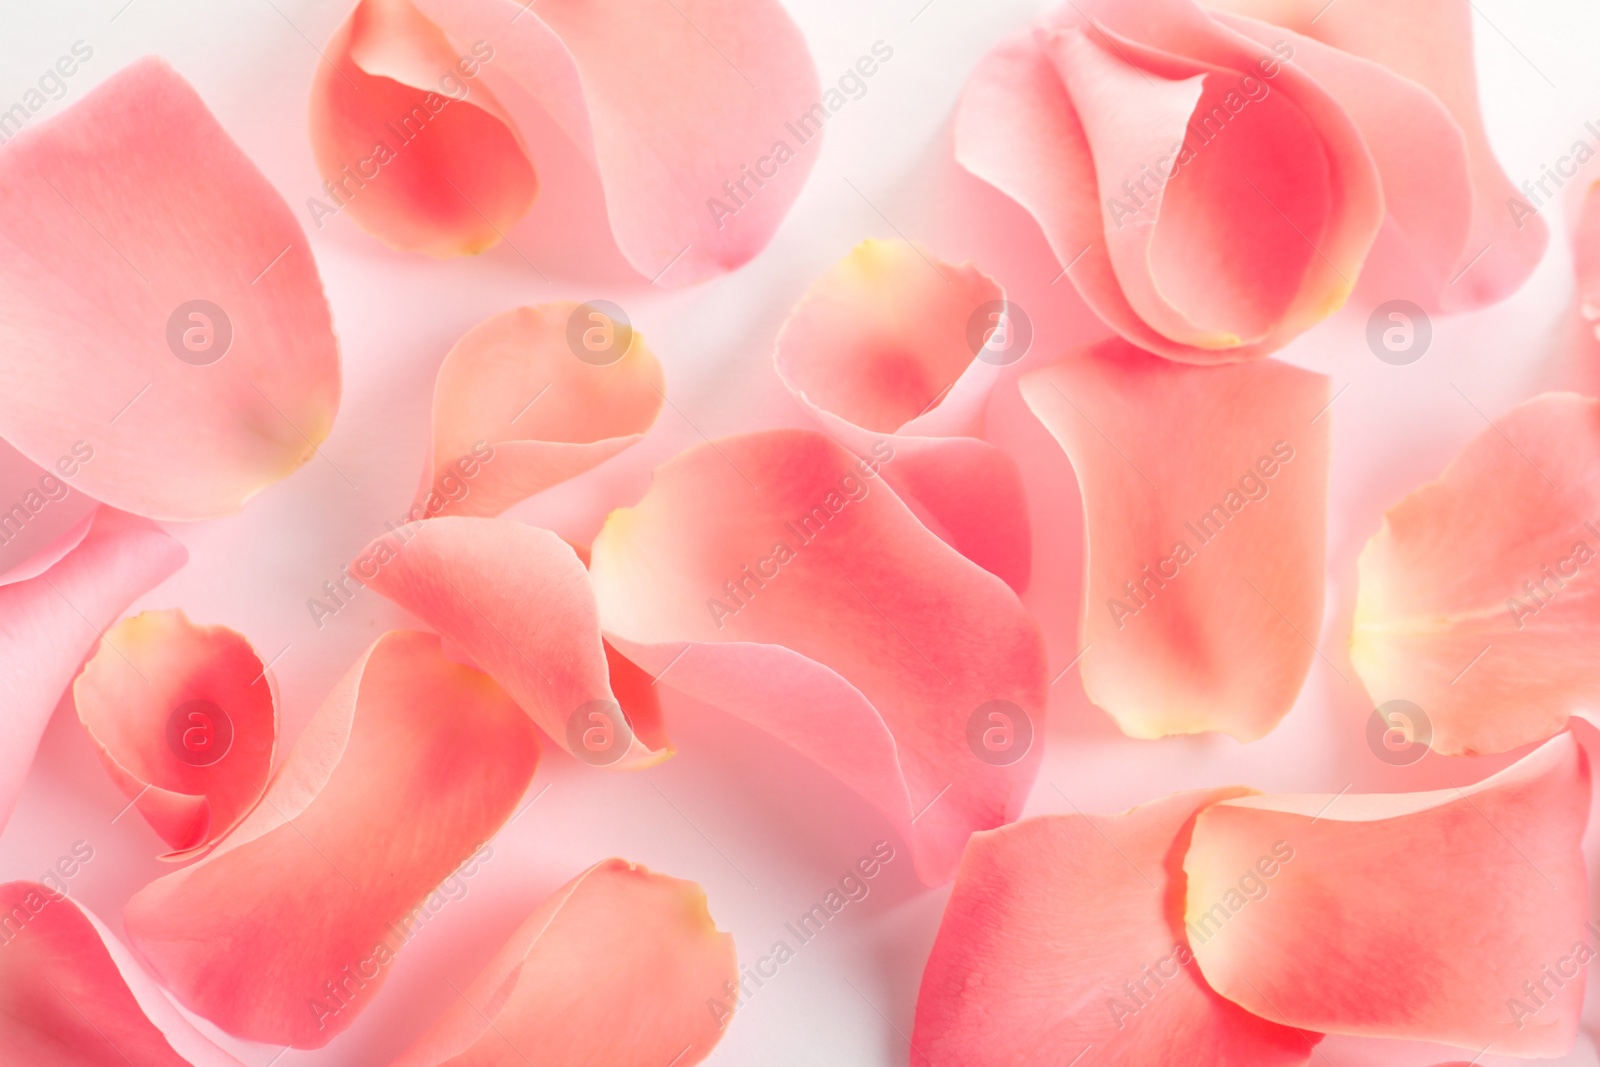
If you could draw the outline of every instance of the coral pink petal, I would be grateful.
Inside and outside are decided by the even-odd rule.
[[[43,468],[77,457],[73,488],[113,506],[156,519],[195,520],[236,512],[254,494],[304,463],[330,431],[340,392],[338,357],[328,308],[308,243],[289,208],[222,129],[190,86],[160,59],[143,59],[114,75],[58,118],[20,133],[0,159],[0,368],[9,386],[0,392],[0,436]]]
[[[1594,646],[1600,638],[1600,599],[1592,575],[1600,561],[1600,401],[1571,394],[1543,394],[1516,407],[1467,445],[1437,480],[1418,489],[1391,510],[1359,559],[1360,584],[1351,639],[1351,661],[1376,704],[1402,699],[1420,708],[1431,723],[1431,747],[1445,755],[1501,752],[1554,735],[1572,711],[1600,705],[1600,680],[1594,672]]]
[[[802,34],[777,0],[545,0],[530,8],[519,0],[417,0],[417,6],[458,41],[484,41],[495,50],[493,69],[514,79],[542,103],[572,138],[592,154],[603,187],[613,234],[621,253],[642,274],[665,285],[687,285],[735,268],[765,247],[797,196],[816,158],[822,126],[848,99],[835,88],[824,94]]]
[[[110,626],[132,601],[168,577],[187,560],[187,550],[154,524],[104,507],[95,513],[91,529],[79,544],[41,575],[0,587],[0,693],[5,693],[6,713],[0,720],[0,826],[8,818],[48,719],[85,658],[97,645],[101,631]]]
[[[815,432],[783,430],[731,438],[690,450],[657,470],[653,486],[637,506],[613,512],[593,547],[592,574],[604,629],[621,651],[672,686],[748,718],[831,770],[883,810],[912,843],[919,875],[932,885],[951,878],[968,835],[1015,819],[1040,763],[1044,734],[1044,662],[1038,627],[1002,581],[973,564],[928,531],[877,475],[893,453],[866,462]]]
[[[1247,791],[1235,788],[1176,794],[1118,815],[1042,816],[972,837],[922,979],[912,1044],[929,1063],[984,1067],[1071,1062],[1198,1067],[1298,1067],[1308,1062],[1318,1038],[1252,1015],[1212,991],[1201,976],[1183,930],[1184,877],[1181,863],[1197,811]]]
[[[5,932],[0,935],[0,1059],[9,1064],[70,1064],[77,1067],[237,1067],[240,1063],[211,1044],[181,1017],[101,925],[60,892],[40,883],[19,881],[0,885],[0,913],[6,916]],[[93,856],[92,846],[80,841],[76,847]]]
[[[217,849],[197,863],[151,882],[130,900],[123,915],[130,943],[179,1001],[236,1036],[279,1045],[319,1048],[345,1029],[375,996],[408,936],[402,923],[434,887],[504,824],[530,780],[539,755],[536,734],[526,715],[485,675],[447,660],[432,635],[397,631],[383,635],[339,682],[280,767],[262,803]]]
[[[111,627],[72,687],[77,711],[109,772],[171,849],[163,859],[184,859],[216,843],[248,814],[265,791],[277,740],[277,710],[273,685],[265,666],[244,636],[222,626],[195,626],[181,610],[145,612]]]
[[[558,302],[507,311],[478,324],[458,341],[443,361],[434,390],[431,465],[412,515],[417,518],[451,515],[493,516],[525,498],[590,469],[636,443],[654,423],[665,400],[662,368],[639,334],[598,305]]]
[[[1112,340],[1022,378],[1023,398],[1071,458],[1084,504],[1087,554],[1080,665],[1085,691],[1136,738],[1219,730],[1248,741],[1267,734],[1291,707],[1309,669],[1322,616],[1329,459],[1328,378],[1268,360],[1206,369],[1176,364]]]
[[[570,546],[551,532],[503,518],[448,517],[410,524],[368,546],[354,569],[363,582],[427,622],[497,682],[555,742],[591,765],[631,770],[658,763],[672,754],[660,738],[659,711],[652,695],[642,702],[636,676],[621,692],[611,687],[611,666],[619,659],[603,645],[594,592],[583,562]],[[646,718],[635,727],[631,712],[642,703]]]
[[[442,256],[476,253],[495,245],[532,204],[539,190],[534,168],[512,120],[480,77],[485,55],[481,48],[459,54],[444,33],[407,0],[362,0],[326,48],[313,83],[310,123],[312,146],[328,197],[312,202],[320,227],[326,215],[347,211],[360,226],[394,248]]]
[[[1221,994],[1264,1018],[1329,1033],[1405,1038],[1518,1056],[1549,1057],[1565,1054],[1576,1038],[1583,995],[1583,968],[1570,957],[1592,938],[1587,922],[1587,880],[1580,844],[1591,804],[1587,756],[1569,733],[1553,740],[1500,773],[1469,787],[1400,795],[1264,796],[1226,801],[1200,814],[1183,866],[1189,880],[1186,925],[1204,979]],[[1293,853],[1263,893],[1244,880],[1259,856],[1277,847]]]
[[[1522,284],[1542,257],[1549,233],[1541,216],[1511,206],[1536,207],[1509,180],[1489,145],[1479,102],[1473,43],[1473,7],[1469,0],[1424,0],[1402,4],[1365,0],[1326,5],[1324,0],[1207,0],[1207,4],[1260,19],[1317,39],[1334,48],[1374,62],[1430,91],[1449,113],[1464,139],[1472,197],[1470,230],[1437,298],[1444,310],[1465,310],[1502,300]],[[1414,159],[1413,168],[1428,165]]]
[[[726,1004],[739,979],[733,938],[716,930],[701,887],[612,858],[589,869],[540,904],[426,1036],[390,1067],[493,1067],[521,1062],[560,1067],[587,1065],[672,1064],[685,1067],[702,1062],[719,1041],[725,1016],[709,1011],[710,1004]]]
[[[812,284],[781,329],[774,357],[779,375],[794,396],[834,438],[863,457],[887,437],[895,443],[896,463],[883,467],[883,476],[928,526],[959,551],[1021,592],[1027,586],[1031,565],[1031,536],[1020,472],[1008,455],[978,439],[984,428],[984,407],[1001,367],[1022,358],[1031,339],[1032,325],[995,282],[969,264],[959,267],[937,260],[906,240],[867,240]]]

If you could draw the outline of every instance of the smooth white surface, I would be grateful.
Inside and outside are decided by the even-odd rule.
[[[534,210],[504,245],[476,259],[441,262],[391,252],[341,217],[316,230],[303,204],[321,191],[306,139],[306,96],[319,51],[349,6],[298,0],[105,0],[28,4],[7,0],[0,18],[0,110],[10,105],[78,39],[96,52],[37,123],[137,56],[166,55],[301,216],[325,280],[343,350],[346,394],[323,455],[229,520],[174,529],[193,561],[137,607],[182,606],[196,621],[234,626],[275,662],[290,742],[349,663],[384,629],[418,625],[371,591],[318,629],[305,602],[410,502],[426,446],[432,378],[448,346],[472,324],[518,303],[602,297],[621,303],[667,367],[669,406],[647,442],[607,465],[514,509],[511,515],[587,541],[610,508],[636,501],[654,464],[708,437],[804,420],[774,377],[769,356],[778,325],[808,282],[863,237],[906,235],[953,262],[973,258],[1029,310],[1038,330],[1034,351],[999,387],[991,412],[991,439],[1036,449],[1044,434],[1016,397],[1014,376],[1101,332],[1071,291],[1027,215],[950,164],[949,114],[970,68],[991,45],[1048,6],[1040,0],[788,0],[827,85],[880,39],[895,55],[829,126],[819,167],[773,244],[744,270],[690,290],[655,290],[625,267],[598,218],[599,187],[547,123],[532,139],[546,185]],[[706,886],[714,915],[752,962],[881,838],[893,842],[900,858],[742,1007],[710,1063],[724,1067],[884,1067],[924,1061],[907,1048],[920,974],[947,892],[918,886],[904,847],[875,812],[825,773],[734,717],[669,694],[667,722],[681,754],[658,769],[626,776],[594,770],[549,747],[529,796],[539,798],[494,844],[494,858],[400,956],[381,995],[351,1030],[321,1052],[286,1052],[220,1038],[249,1065],[382,1064],[416,1038],[538,901],[593,861],[616,854]],[[1131,742],[1085,701],[1072,671],[1054,685],[1046,760],[1029,812],[1114,811],[1175,789],[1239,782],[1274,791],[1413,789],[1477,780],[1505,762],[1426,759],[1411,769],[1386,768],[1364,747],[1365,701],[1342,653],[1354,588],[1354,558],[1388,504],[1430,477],[1491,417],[1532,393],[1571,297],[1570,261],[1559,226],[1546,260],[1525,289],[1494,309],[1435,323],[1434,350],[1411,368],[1379,364],[1364,344],[1365,312],[1385,297],[1366,293],[1284,354],[1334,377],[1335,458],[1328,609],[1319,659],[1297,707],[1273,735],[1249,747],[1218,737]],[[1491,137],[1515,182],[1535,176],[1600,117],[1600,7],[1575,1],[1475,0],[1478,66]],[[161,869],[156,838],[116,792],[70,711],[52,721],[18,810],[0,841],[0,876],[35,877],[79,839],[97,854],[70,885],[76,897],[119,931],[121,903]],[[1048,630],[1053,675],[1074,657],[1080,551],[1077,491],[1064,456],[1026,470],[1038,544],[1030,602]],[[1351,1045],[1330,1039],[1320,1049],[1332,1065],[1370,1063]],[[553,239],[575,216],[591,225],[586,241]],[[1455,1057],[1417,1053],[1401,1062],[1428,1064]]]

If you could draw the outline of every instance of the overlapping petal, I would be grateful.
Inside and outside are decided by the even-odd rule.
[[[964,167],[1015,199],[1033,214],[1087,303],[1120,334],[1146,349],[1185,362],[1221,363],[1268,354],[1342,305],[1384,218],[1384,200],[1379,174],[1355,124],[1330,92],[1292,62],[1292,51],[1270,48],[1226,27],[1187,0],[1096,1],[1059,7],[1028,32],[1007,39],[977,66],[956,115],[956,158]]]
[[[253,814],[208,857],[148,884],[128,902],[124,918],[129,941],[178,1000],[231,1033],[255,1040],[304,1048],[321,1047],[349,1025],[385,981],[388,967],[408,936],[400,922],[445,877],[503,824],[530,780],[538,757],[538,740],[529,719],[486,675],[448,660],[432,635],[395,631],[384,635],[354,664],[301,735]]]
[[[1197,967],[1183,925],[1185,879],[1181,863],[1196,814],[1211,804],[1249,792],[1235,788],[1176,794],[1115,816],[1043,816],[972,837],[922,980],[912,1044],[930,1062],[982,1067],[1082,1062],[1199,1067],[1297,1067],[1309,1061],[1317,1039],[1245,1011],[1208,988]]]
[[[1588,887],[1580,846],[1590,806],[1590,774],[1586,755],[1571,735],[1565,733],[1500,773],[1471,786],[1410,795],[1266,796],[1227,800],[1200,813],[1182,866],[1188,879],[1186,921],[1195,958],[1206,981],[1226,998],[1267,1019],[1322,1032],[1407,1038],[1514,1055],[1551,1057],[1568,1051],[1577,1033],[1585,967],[1598,948],[1587,918]],[[1275,849],[1293,854],[1261,892],[1247,879],[1259,857]]]
[[[41,883],[18,881],[0,886],[0,914],[6,918],[0,937],[0,1061],[20,1065],[67,1064],[82,1067],[238,1067],[240,1062],[217,1048],[190,1025],[100,923],[65,895]]]
[[[556,302],[504,312],[479,324],[462,337],[445,358],[435,386],[430,466],[414,514],[417,518],[447,515],[495,516],[517,502],[594,467],[637,442],[656,420],[665,399],[662,368],[640,335],[597,305]]]
[[[664,284],[687,284],[736,268],[765,246],[793,202],[815,158],[821,127],[839,106],[823,94],[802,36],[777,0],[666,0],[541,3],[536,9],[508,0],[364,0],[329,49],[358,92],[325,71],[313,96],[313,124],[323,175],[337,185],[344,169],[374,158],[374,141],[386,145],[393,160],[367,164],[372,175],[339,199],[364,226],[393,245],[444,253],[475,251],[494,243],[530,203],[537,186],[521,135],[481,80],[486,68],[532,95],[595,163],[615,240],[624,257],[643,274]],[[389,130],[432,93],[439,117],[425,123],[464,143],[465,151],[449,157],[441,148],[416,149],[409,136]]]
[[[145,58],[114,75],[54,120],[20,132],[0,159],[0,369],[0,436],[43,469],[76,459],[73,488],[113,506],[157,519],[192,520],[234,513],[255,493],[298,468],[330,431],[340,392],[337,348],[322,287],[305,236],[278,194],[214,119],[193,89],[162,60]]]
[[[593,547],[592,575],[604,630],[619,649],[665,683],[747,718],[827,767],[882,810],[911,842],[919,875],[932,885],[951,878],[968,835],[1015,819],[1042,757],[1045,674],[1040,631],[1010,589],[930,533],[877,475],[885,454],[866,462],[815,432],[783,430],[730,438],[689,450],[657,470],[652,488],[636,506],[613,512]]]
[[[101,632],[115,621],[132,601],[168,577],[188,560],[186,549],[152,523],[108,508],[99,508],[84,539],[40,575],[0,586],[0,692],[5,696],[5,714],[0,717],[0,825],[8,818],[49,717],[85,658],[95,647]]]
[[[556,892],[534,911],[426,1036],[391,1067],[492,1067],[517,1061],[559,1067],[610,1064],[697,1064],[709,1055],[721,1037],[720,1018],[707,1005],[727,1002],[739,979],[733,939],[715,928],[701,887],[614,858],[595,865]]]
[[[1438,263],[1418,262],[1425,271],[1421,284],[1444,310],[1463,310],[1501,300],[1521,285],[1542,256],[1548,237],[1547,228],[1526,196],[1513,186],[1493,154],[1482,118],[1474,60],[1472,6],[1468,0],[1430,0],[1400,5],[1364,0],[1325,7],[1321,0],[1205,0],[1207,5],[1263,20],[1318,40],[1333,49],[1369,61],[1425,89],[1447,111],[1465,151],[1465,174],[1470,210],[1455,258],[1443,272]],[[1398,199],[1390,177],[1423,174],[1434,147],[1449,149],[1443,141],[1420,141],[1398,167],[1385,171],[1385,192],[1391,201]],[[1388,93],[1385,100],[1392,124],[1403,94]],[[1426,197],[1428,186],[1414,182],[1409,192]],[[1328,85],[1357,114],[1350,97]],[[1453,197],[1460,195],[1436,185],[1432,191]],[[1365,92],[1373,95],[1380,82],[1370,82]]]
[[[91,524],[98,503],[84,494],[73,492],[70,482],[78,467],[78,458],[69,456],[60,461],[59,467],[46,470],[36,465],[4,441],[0,440],[0,521],[0,587],[41,574],[83,541]]]
[[[375,542],[358,559],[370,562],[372,577],[356,568],[364,583],[423,619],[496,681],[553,740],[589,764],[630,770],[652,765],[672,755],[660,723],[659,705],[649,679],[603,642],[594,592],[584,562],[572,547],[551,532],[503,518],[446,517],[410,524]]]
[[[1023,357],[1031,337],[1031,324],[996,283],[970,264],[955,266],[936,259],[905,240],[867,240],[817,280],[794,309],[779,335],[775,356],[778,374],[794,396],[839,442],[865,458],[876,442],[892,438],[896,462],[884,466],[882,476],[944,540],[1021,592],[1027,586],[1031,562],[1031,538],[1020,472],[1009,456],[979,438],[984,428],[984,405],[1001,367]]]
[[[171,849],[163,859],[184,860],[216,843],[246,816],[265,792],[277,740],[276,692],[267,668],[245,637],[223,626],[195,626],[181,610],[146,612],[110,628],[72,687],[77,712],[112,778]]]
[[[1249,741],[1268,733],[1293,704],[1307,675],[1322,617],[1329,458],[1328,378],[1268,360],[1202,369],[1166,361],[1114,339],[1023,377],[1020,387],[1027,404],[1069,453],[1084,503],[1087,552],[1080,669],[1087,694],[1134,737],[1219,730]]]
[[[1431,747],[1444,754],[1501,752],[1559,732],[1574,709],[1595,707],[1600,699],[1600,679],[1594,668],[1594,648],[1600,632],[1600,401],[1571,394],[1543,394],[1512,409],[1467,445],[1436,481],[1421,487],[1393,508],[1359,559],[1360,585],[1351,640],[1351,661],[1376,704],[1403,699],[1421,709],[1431,723]]]

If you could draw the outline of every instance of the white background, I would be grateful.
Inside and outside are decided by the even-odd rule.
[[[381,631],[417,623],[370,591],[318,630],[305,602],[410,502],[427,442],[432,377],[449,345],[472,324],[516,304],[602,297],[621,303],[666,366],[670,405],[647,442],[598,470],[513,509],[512,516],[588,541],[609,509],[636,501],[653,465],[703,438],[803,420],[771,372],[776,328],[808,282],[865,236],[909,236],[950,261],[976,260],[1030,312],[1039,330],[1034,351],[1015,372],[1040,365],[1098,333],[1026,214],[951,164],[949,116],[967,74],[986,49],[1046,8],[1037,0],[790,0],[826,86],[880,39],[895,50],[866,92],[831,120],[819,165],[773,244],[741,271],[688,290],[652,290],[622,262],[604,225],[597,181],[547,123],[527,114],[544,190],[506,245],[473,259],[442,262],[391,252],[341,217],[314,229],[304,202],[321,191],[306,137],[307,91],[322,48],[348,7],[300,0],[5,0],[0,22],[0,109],[7,107],[79,39],[95,53],[38,123],[141,54],[166,55],[299,214],[322,272],[342,345],[345,398],[322,456],[227,520],[173,529],[193,554],[190,564],[136,607],[183,607],[196,621],[234,626],[276,663],[287,742],[294,738],[334,681]],[[918,885],[904,846],[876,812],[822,771],[732,716],[668,694],[667,721],[680,755],[658,769],[626,776],[588,768],[550,746],[529,794],[540,799],[494,843],[494,858],[402,954],[364,1017],[326,1050],[284,1053],[277,1064],[382,1064],[418,1037],[499,943],[542,898],[589,864],[615,854],[704,885],[717,921],[754,960],[881,838],[899,850],[864,902],[852,905],[742,1008],[710,1064],[776,1067],[904,1065],[920,975],[948,891]],[[1366,293],[1283,355],[1349,386],[1336,403],[1328,613],[1318,658],[1299,703],[1277,732],[1248,748],[1222,737],[1127,741],[1085,700],[1073,671],[1053,686],[1046,759],[1028,812],[1115,811],[1175,789],[1236,782],[1279,791],[1410,789],[1477,780],[1505,762],[1428,759],[1405,770],[1383,766],[1364,747],[1365,701],[1344,657],[1356,554],[1389,504],[1430,477],[1491,417],[1538,389],[1571,303],[1570,256],[1557,229],[1547,259],[1524,289],[1500,306],[1435,324],[1433,350],[1410,368],[1379,364],[1362,341],[1366,312],[1388,294]],[[1491,139],[1514,182],[1536,176],[1600,117],[1600,6],[1566,1],[1474,0],[1477,61]],[[119,930],[122,902],[162,869],[156,836],[124,806],[69,709],[54,717],[18,809],[0,840],[0,877],[35,877],[79,839],[97,854],[70,887],[79,900]],[[1047,456],[1026,470],[1035,521],[1036,575],[1028,596],[1050,638],[1052,675],[1074,657],[1080,551],[1077,491],[1068,464],[1022,407],[1008,378],[991,407],[991,439]],[[264,1067],[280,1050],[219,1038],[251,1067]],[[1350,1042],[1328,1041],[1320,1063],[1373,1063]],[[1419,1053],[1397,1062],[1431,1063],[1451,1057]]]

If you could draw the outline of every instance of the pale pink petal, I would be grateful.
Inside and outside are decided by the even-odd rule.
[[[928,1063],[975,1067],[1083,1063],[1209,1067],[1299,1067],[1310,1059],[1320,1035],[1300,1033],[1247,1012],[1210,990],[1195,963],[1182,923],[1185,880],[1181,864],[1196,814],[1211,804],[1249,791],[1234,788],[1175,794],[1114,816],[1044,815],[972,837],[922,979],[912,1044]]]
[[[326,301],[307,241],[289,208],[215,120],[193,89],[162,60],[146,58],[117,73],[55,119],[21,132],[0,156],[0,354],[0,436],[42,468],[76,458],[73,488],[113,506],[158,519],[189,520],[228,514],[309,459],[331,428],[340,390],[337,350]]]
[[[345,211],[365,230],[397,249],[441,256],[477,253],[501,241],[505,231],[527,212],[538,192],[538,179],[515,124],[479,76],[485,55],[482,49],[458,50],[409,0],[362,0],[326,47],[313,84],[310,127],[312,144],[327,196],[312,202],[320,229],[326,216]]]
[[[822,764],[884,811],[912,843],[918,872],[931,885],[951,878],[968,835],[1015,819],[1039,765],[1044,737],[1044,663],[1039,629],[1004,583],[961,556],[925,528],[877,475],[892,449],[863,461],[817,433],[783,430],[730,438],[690,450],[657,470],[653,486],[637,506],[613,512],[594,544],[592,574],[604,629],[623,653],[675,688],[748,718]]]
[[[1183,866],[1188,878],[1186,921],[1191,946],[1206,981],[1224,996],[1266,1019],[1324,1032],[1433,1041],[1480,1052],[1549,1057],[1566,1053],[1576,1037],[1587,961],[1595,954],[1594,936],[1587,924],[1587,881],[1580,844],[1591,804],[1588,759],[1570,734],[1557,738],[1500,773],[1468,787],[1412,794],[1265,796],[1226,801],[1200,813]],[[1259,886],[1247,877],[1264,854],[1281,859],[1279,874]]]
[[[188,559],[186,550],[154,524],[104,507],[95,512],[92,527],[79,545],[39,576],[0,587],[0,693],[5,694],[6,712],[0,719],[0,826],[8,819],[46,723],[87,655],[95,648],[101,632],[115,621],[132,601],[168,577]]]
[[[1084,690],[1133,737],[1219,730],[1249,741],[1267,734],[1295,702],[1313,658],[1323,610],[1330,421],[1321,414],[1329,400],[1328,378],[1269,360],[1209,368],[1174,364],[1114,339],[1022,378],[1024,400],[1066,450],[1076,473],[1085,513],[1087,563],[1080,644]]]
[[[35,577],[55,564],[82,541],[91,524],[98,503],[82,493],[72,493],[70,476],[62,476],[68,471],[75,475],[79,464],[75,456],[62,457],[51,469],[41,468],[4,441],[0,439],[0,501],[6,510],[0,511],[0,586]]]
[[[882,475],[936,534],[1020,592],[1027,587],[1031,563],[1031,535],[1020,472],[1009,456],[978,438],[984,430],[984,407],[1001,367],[1024,356],[1033,327],[994,281],[969,264],[958,267],[935,258],[906,240],[866,240],[810,286],[781,329],[775,352],[777,372],[790,391],[835,439],[861,456],[870,455],[875,442],[892,439],[897,461],[883,468]]]
[[[1571,394],[1544,394],[1514,408],[1468,444],[1437,480],[1422,487],[1392,508],[1359,559],[1360,585],[1350,644],[1351,661],[1377,706],[1399,699],[1417,706],[1431,723],[1431,748],[1450,755],[1500,752],[1549,737],[1563,728],[1571,711],[1600,702],[1600,680],[1594,669],[1594,647],[1600,636],[1600,596],[1594,578],[1600,557],[1600,401]]]
[[[1545,222],[1532,211],[1547,204],[1548,196],[1534,196],[1513,186],[1491,150],[1483,123],[1473,56],[1473,9],[1470,0],[1428,0],[1399,4],[1376,0],[1343,0],[1331,6],[1323,0],[1205,0],[1209,4],[1294,30],[1342,51],[1372,61],[1425,88],[1446,108],[1464,139],[1471,192],[1470,226],[1454,263],[1440,286],[1438,301],[1446,310],[1464,310],[1499,301],[1521,286],[1541,258],[1549,235]],[[1428,168],[1422,158],[1429,150],[1418,142],[1411,168]]]
[[[264,665],[245,637],[223,626],[195,626],[181,610],[142,613],[109,629],[72,687],[76,709],[110,775],[171,849],[162,859],[185,859],[217,842],[247,815],[264,793],[277,741],[277,710],[273,684]]]
[[[487,676],[445,659],[436,636],[395,630],[378,639],[337,685],[282,764],[260,806],[206,858],[145,886],[129,902],[123,915],[130,944],[181,1003],[237,1036],[274,1044],[316,1049],[344,1030],[375,996],[408,936],[407,917],[430,891],[504,823],[530,780],[539,754],[533,724]]]
[[[5,916],[0,938],[0,1062],[20,1065],[69,1065],[80,1067],[239,1067],[239,1062],[203,1038],[136,967],[129,956],[102,925],[61,892],[41,883],[16,881],[0,886],[0,915]],[[93,856],[93,846],[78,842],[72,864]]]
[[[545,1065],[653,1065],[687,1067],[701,1062],[718,1043],[725,1017],[708,1009],[711,1004],[725,1004],[740,978],[732,938],[716,929],[699,885],[654,873],[616,858],[591,867],[538,906],[429,1032],[390,1067],[499,1067],[517,1062]]]
[[[596,306],[557,302],[503,312],[475,326],[456,343],[441,365],[434,392],[431,464],[411,513],[414,518],[454,515],[494,516],[523,499],[592,468],[636,443],[654,423],[665,400],[663,374],[658,360],[637,333]]]
[[[613,689],[611,675],[621,658],[603,644],[595,597],[585,565],[573,548],[551,532],[503,518],[448,517],[410,524],[373,543],[359,556],[353,571],[365,584],[422,618],[496,681],[556,743],[592,765],[632,770],[659,763],[673,753],[660,735],[659,709],[647,676],[639,686],[638,668],[633,667],[625,687]]]
[[[417,7],[459,43],[484,41],[493,51],[492,68],[531,93],[596,164],[617,246],[638,272],[665,285],[686,285],[741,266],[766,245],[796,198],[816,158],[822,126],[850,100],[839,88],[822,89],[801,32],[777,0],[543,0],[532,7],[519,0],[417,0]],[[894,54],[886,43],[870,68]]]

